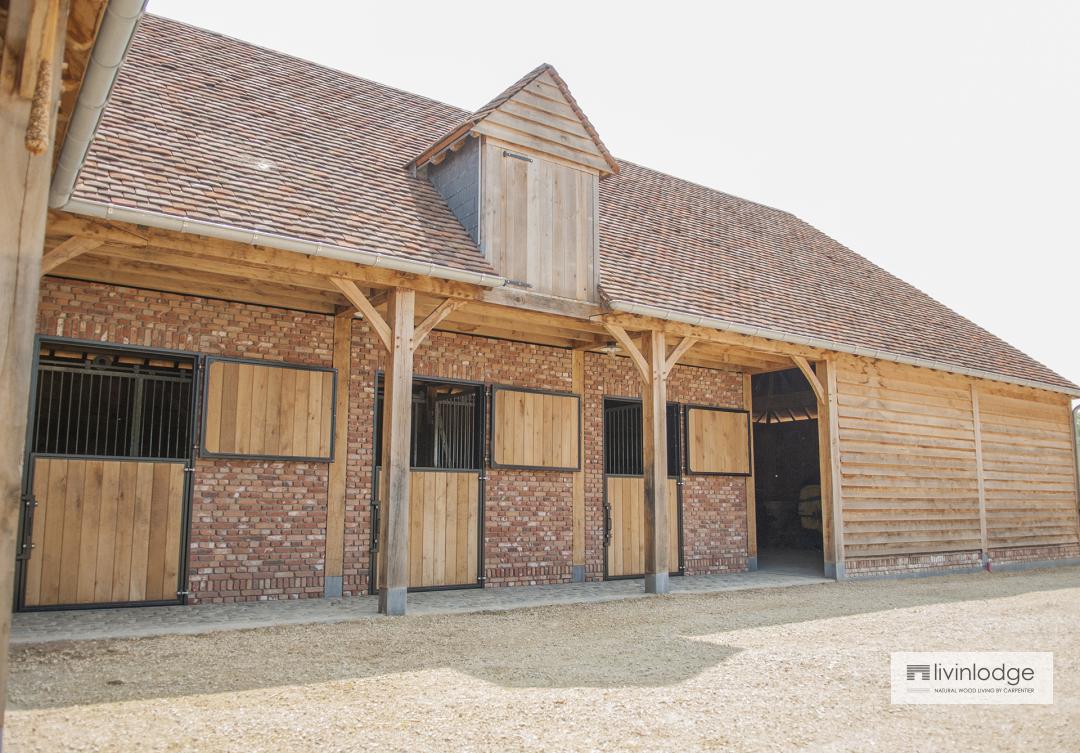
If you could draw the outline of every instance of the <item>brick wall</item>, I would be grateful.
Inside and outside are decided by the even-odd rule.
[[[198,458],[194,480],[189,558],[191,603],[322,596],[327,484],[327,464]],[[43,282],[38,331],[46,335],[230,356],[332,366],[333,317],[47,277]],[[572,474],[560,471],[488,469],[486,486],[484,554],[487,585],[514,585],[570,581],[572,566]],[[353,322],[350,394],[345,547],[343,588],[345,595],[366,593],[369,587],[375,378],[386,356],[364,321]],[[436,332],[420,347],[415,363],[415,375],[564,391],[572,390],[571,352],[557,348]],[[684,492],[684,546],[687,573],[746,569],[745,481],[741,478],[700,476],[688,477]],[[627,359],[588,354],[586,360],[585,432],[587,576],[596,580],[603,575],[602,404],[604,396],[640,397],[638,377]],[[673,373],[668,395],[673,401],[730,407],[742,406],[742,374],[679,366]]]
[[[190,603],[321,596],[326,518],[327,464],[199,458],[195,467],[189,552]],[[333,326],[329,316],[47,277],[43,280],[37,330],[46,335],[238,357],[331,365]]]

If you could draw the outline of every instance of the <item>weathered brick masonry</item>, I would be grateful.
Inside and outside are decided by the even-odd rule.
[[[199,458],[196,463],[189,559],[191,603],[322,596],[326,516],[327,464]],[[43,283],[38,332],[48,335],[219,355],[332,365],[333,318],[322,315],[46,277]],[[485,574],[489,585],[569,582],[572,568],[572,474],[560,471],[488,469],[485,500]],[[353,323],[350,396],[344,582],[345,594],[366,593],[369,587],[371,500],[375,379],[385,360],[383,351],[363,321]],[[564,391],[572,390],[570,352],[559,348],[436,332],[418,349],[415,375]],[[745,480],[739,477],[687,476],[684,492],[684,544],[687,573],[746,569]],[[602,446],[602,405],[604,396],[640,397],[637,375],[626,359],[587,354],[584,407],[588,578],[599,579],[603,573],[603,499]],[[679,367],[673,373],[668,394],[673,401],[741,408],[742,373]]]

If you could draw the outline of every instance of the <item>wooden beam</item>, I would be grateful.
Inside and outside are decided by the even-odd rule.
[[[410,288],[420,292],[447,297],[478,298],[484,289],[478,286],[341,260],[309,255],[174,231],[169,231],[126,223],[85,218],[54,209],[49,216],[49,233],[59,235],[82,235],[112,242],[184,251],[202,256],[294,272],[349,279],[367,285]]]
[[[583,582],[585,578],[586,560],[585,536],[586,532],[586,504],[584,463],[573,475],[572,502],[572,581]],[[582,405],[586,405],[585,392],[585,371],[584,366],[586,354],[578,349],[571,353],[572,391],[581,397]],[[580,421],[578,437],[579,447],[584,447],[584,421]]]
[[[819,403],[823,403],[826,399],[824,388],[805,357],[793,354],[792,359],[809,383]]]
[[[699,340],[695,337],[691,336],[685,336],[678,344],[665,361],[663,369],[663,375],[666,378],[682,356]]]
[[[341,597],[343,588],[343,567],[348,455],[348,439],[350,391],[352,316],[337,315],[334,321],[333,365],[337,372],[337,385],[335,399],[334,456],[328,471],[327,515],[325,544],[324,597]]]
[[[3,733],[3,715],[7,696],[8,649],[15,582],[16,540],[22,508],[21,492],[30,387],[47,213],[47,201],[53,157],[55,118],[49,118],[44,153],[36,155],[26,150],[25,139],[31,116],[32,102],[20,96],[18,68],[32,34],[31,19],[38,4],[27,0],[11,0],[5,4],[7,14],[0,54],[0,303],[0,420],[5,428],[0,434],[0,606],[0,741]],[[52,32],[58,41],[39,63],[47,63],[53,77],[46,106],[49,113],[56,113],[68,7],[63,1],[54,17]]]
[[[42,275],[48,274],[64,263],[84,253],[95,249],[102,245],[101,241],[95,239],[75,236],[68,239],[44,254],[42,261]]]
[[[624,313],[607,313],[591,317],[595,322],[616,324],[630,331],[642,331],[652,329],[660,329],[673,336],[695,336],[703,342],[708,342],[741,347],[766,353],[784,355],[786,358],[796,353],[814,361],[827,355],[826,351],[820,349],[781,342],[758,336],[751,336],[694,325]]]
[[[642,383],[648,385],[651,379],[651,370],[649,364],[624,328],[616,324],[610,324],[604,321],[603,326],[619,344],[638,370]],[[662,374],[662,362],[657,372]]]
[[[667,419],[666,380],[664,369],[667,356],[665,332],[653,330],[645,333],[643,340],[643,360],[647,363],[648,377],[645,381],[642,405],[644,488],[645,589],[647,593],[663,594],[669,591],[668,577],[670,568],[668,534],[671,523],[668,519]]]
[[[842,480],[840,466],[836,364],[829,360],[823,360],[816,363],[818,378],[825,388],[825,400],[820,403],[818,419],[824,556],[827,577],[845,579],[842,494]]]
[[[331,277],[330,280],[341,292],[352,306],[362,313],[376,334],[388,350],[392,350],[392,332],[387,323],[357,286],[352,280],[343,278]]]
[[[434,328],[451,314],[465,305],[468,302],[460,299],[447,299],[442,302],[415,328],[411,348],[414,353]]]
[[[756,487],[753,425],[749,431],[750,475],[745,478],[746,513],[747,523],[747,542],[748,570],[758,570],[758,555],[756,513]],[[743,391],[744,409],[753,415],[752,377],[748,374],[744,374],[743,381]]]
[[[985,474],[984,470],[979,395],[975,382],[970,385],[971,402],[973,421],[973,430],[975,450],[976,471],[980,533],[980,544],[982,551],[982,565],[989,569],[990,565],[990,553],[989,549],[986,501]]]
[[[410,455],[414,321],[415,311],[415,291],[396,288],[391,294],[388,303],[388,318],[392,333],[389,345],[390,353],[384,376],[383,405],[383,452],[380,476],[380,530],[378,562],[379,613],[391,615],[405,614],[409,579],[409,511]]]

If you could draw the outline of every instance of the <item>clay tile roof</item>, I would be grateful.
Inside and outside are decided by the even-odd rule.
[[[163,18],[145,15],[75,188],[75,199],[169,214],[480,272],[493,271],[431,184],[405,170],[402,165],[475,116],[460,109]],[[601,181],[601,281],[606,298],[802,337],[806,337],[1076,390],[1071,382],[790,214],[622,161],[619,173]],[[542,65],[478,112],[489,111],[548,68]]]
[[[183,217],[482,273],[495,274],[433,186],[402,168],[408,155],[417,153],[464,116],[463,110],[150,14],[143,17],[74,190],[73,198]]]

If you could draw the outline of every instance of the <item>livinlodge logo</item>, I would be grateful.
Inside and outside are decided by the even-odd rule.
[[[1053,654],[1048,652],[898,652],[891,655],[892,704],[1053,704]]]

